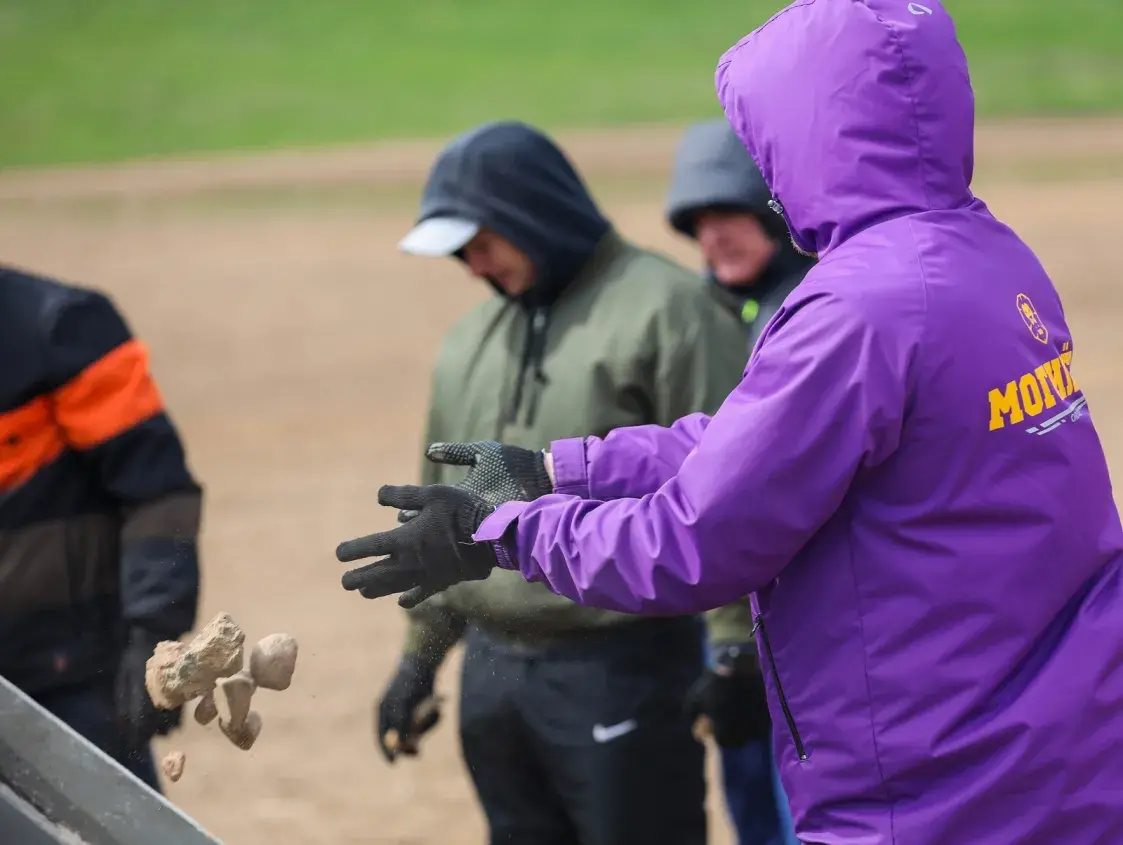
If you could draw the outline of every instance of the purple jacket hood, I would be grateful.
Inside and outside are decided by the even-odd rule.
[[[757,164],[779,203],[798,247],[822,257],[850,237],[877,223],[917,211],[959,208],[971,202],[974,102],[965,55],[957,41],[952,19],[938,2],[913,3],[896,0],[801,0],[784,9],[725,53],[716,72],[717,92],[727,118]]]

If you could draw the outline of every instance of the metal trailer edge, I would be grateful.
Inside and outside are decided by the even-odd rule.
[[[5,679],[0,676],[0,843],[19,845],[221,845],[220,841],[163,797]]]

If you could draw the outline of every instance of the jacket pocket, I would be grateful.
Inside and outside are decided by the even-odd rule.
[[[794,744],[799,760],[803,761],[808,759],[808,754],[782,685],[764,623],[763,617],[758,614],[755,619],[753,633],[758,636],[763,649],[768,666],[766,671],[770,672],[774,682],[782,711]]]

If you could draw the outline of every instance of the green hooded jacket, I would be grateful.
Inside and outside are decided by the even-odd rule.
[[[535,259],[537,281],[531,295],[515,299],[499,294],[470,311],[446,334],[433,371],[424,443],[492,440],[533,449],[547,448],[552,440],[590,434],[603,436],[619,426],[669,423],[696,411],[714,412],[740,380],[745,362],[743,326],[696,274],[662,256],[626,242],[600,214],[571,165],[544,136],[520,124],[491,124],[453,142],[436,161],[425,191],[419,223],[435,216],[464,216],[498,232]],[[511,571],[496,569],[488,579],[457,584],[410,611],[406,653],[438,663],[471,622],[498,637],[533,645],[584,630],[631,624],[641,617],[580,606]],[[706,615],[711,642],[746,642],[752,637],[748,599]],[[421,484],[454,483],[462,478],[466,470],[422,460]],[[561,266],[575,268],[559,277],[542,271]]]

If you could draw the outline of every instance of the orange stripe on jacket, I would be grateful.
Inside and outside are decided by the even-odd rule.
[[[23,484],[62,453],[66,445],[60,432],[54,422],[50,405],[46,397],[39,397],[13,410],[0,414],[0,490],[8,490]]]
[[[162,398],[148,368],[147,348],[140,340],[132,339],[120,345],[86,368],[74,378],[50,394],[55,418],[68,444],[77,449],[89,449],[115,437],[163,410]]]

